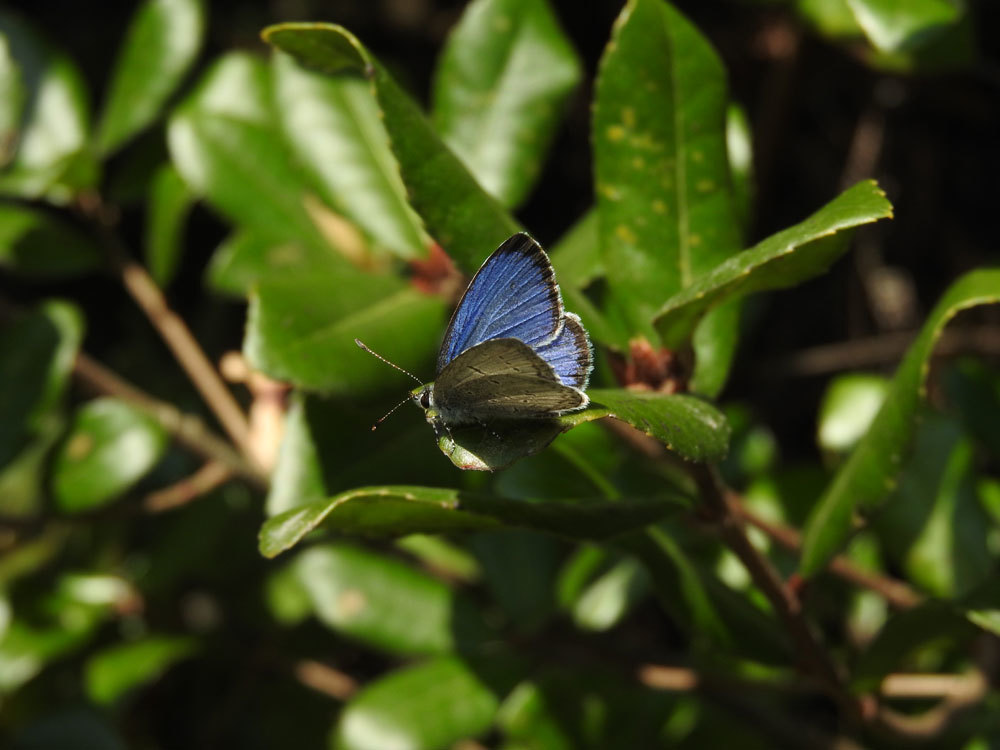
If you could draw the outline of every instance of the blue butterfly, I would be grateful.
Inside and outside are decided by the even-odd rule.
[[[483,264],[464,293],[449,322],[438,357],[436,380],[411,390],[411,398],[423,409],[427,420],[435,430],[441,449],[463,468],[490,468],[472,459],[461,459],[462,449],[452,438],[453,429],[472,426],[484,427],[500,438],[513,426],[534,420],[546,420],[587,407],[589,399],[585,392],[594,358],[588,335],[577,315],[565,312],[550,260],[536,241],[525,233],[517,233],[505,241]]]

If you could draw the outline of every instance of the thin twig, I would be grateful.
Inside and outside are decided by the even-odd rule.
[[[209,461],[193,474],[167,487],[151,493],[144,499],[143,506],[146,511],[152,513],[158,513],[174,509],[204,495],[232,478],[233,472],[227,465],[214,461]]]
[[[73,374],[80,383],[96,393],[115,396],[131,403],[152,416],[187,449],[209,460],[223,464],[236,474],[250,481],[258,487],[266,487],[268,480],[266,474],[235,451],[229,443],[209,429],[199,417],[181,412],[173,405],[155,398],[138,388],[80,351],[74,363]]]
[[[689,470],[699,489],[699,495],[717,524],[723,539],[745,566],[753,581],[770,602],[774,610],[789,632],[802,665],[819,682],[830,697],[855,721],[865,719],[872,711],[868,701],[859,700],[849,692],[825,649],[821,645],[804,615],[801,604],[795,592],[786,585],[768,559],[758,551],[749,540],[738,515],[732,507],[717,475],[712,468],[699,464],[691,464]]]
[[[892,736],[905,737],[913,741],[927,741],[935,739],[949,728],[957,715],[971,708],[985,697],[989,688],[989,684],[985,676],[978,670],[962,678],[961,683],[954,683],[952,692],[948,693],[936,706],[918,715],[903,714],[885,706],[881,707],[875,720],[875,727]]]
[[[303,684],[315,690],[340,701],[347,701],[358,690],[358,683],[353,677],[341,671],[315,660],[303,659],[295,663],[293,670],[296,678]]]
[[[835,556],[828,565],[830,572],[856,585],[872,590],[880,595],[896,608],[903,609],[912,608],[923,601],[923,596],[903,582],[862,569],[843,556]],[[736,493],[727,491],[730,506],[737,515],[789,550],[796,552],[801,551],[802,535],[797,529],[763,519],[748,509]]]

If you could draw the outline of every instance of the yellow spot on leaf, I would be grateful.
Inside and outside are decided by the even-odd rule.
[[[337,597],[337,605],[340,612],[343,617],[349,619],[355,617],[366,608],[367,604],[366,598],[360,590],[354,589],[346,589]]]
[[[709,179],[702,179],[697,182],[695,188],[700,192],[708,192],[712,191],[715,187],[714,182]]]
[[[493,24],[496,31],[501,32],[505,32],[509,31],[512,25],[511,19],[506,16],[497,16],[494,20]]]
[[[632,128],[635,126],[636,118],[634,109],[630,107],[625,107],[622,111],[622,122],[626,128]]]
[[[609,200],[616,201],[621,200],[621,193],[617,187],[610,185],[600,185],[599,183],[598,188],[599,193]]]
[[[66,449],[68,457],[72,460],[77,461],[81,460],[90,454],[94,446],[94,440],[89,434],[81,433],[74,436],[69,442]]]
[[[634,232],[626,225],[618,225],[615,230],[616,236],[624,242],[631,244],[635,244],[637,242],[637,238]]]
[[[632,159],[632,164],[633,168],[637,169],[641,169],[645,167],[645,162],[643,158],[637,156]]]
[[[693,234],[688,236],[688,242],[689,246],[694,247],[701,245],[702,239],[700,235],[696,234]]]
[[[699,163],[703,162],[704,158],[704,154],[700,150],[696,150],[691,153],[691,158],[693,162]]]
[[[657,199],[652,202],[652,209],[655,213],[660,214],[664,214],[667,210],[667,205],[661,200]]]
[[[606,133],[607,138],[611,141],[621,141],[625,136],[625,129],[618,125],[612,125],[607,128]]]

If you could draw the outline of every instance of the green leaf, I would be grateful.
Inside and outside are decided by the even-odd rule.
[[[573,605],[571,612],[574,623],[583,630],[604,631],[616,626],[626,614],[647,594],[649,587],[649,580],[645,570],[635,559],[627,558],[617,563],[585,588]]]
[[[484,189],[509,208],[521,204],[538,177],[544,156],[555,134],[564,105],[581,78],[581,65],[546,0],[477,0],[467,5],[460,21],[453,30],[439,60],[433,87],[433,122],[439,134],[475,176]]]
[[[118,55],[97,133],[98,148],[103,155],[109,154],[152,123],[197,56],[204,35],[205,13],[201,0],[145,0],[133,17]]]
[[[404,655],[440,654],[477,647],[490,636],[476,609],[471,603],[440,580],[391,558],[348,545],[325,545],[313,547],[298,555],[293,564],[296,577],[302,586],[318,619],[334,630],[382,651]]]
[[[817,443],[822,450],[838,453],[847,452],[864,436],[882,404],[889,387],[889,381],[881,376],[851,373],[835,377],[829,384],[820,404],[817,432]]]
[[[549,253],[550,259],[555,270],[557,280],[564,293],[567,288],[582,289],[604,274],[603,262],[598,231],[598,214],[592,208],[567,231]]]
[[[740,228],[730,181],[725,132],[727,99],[723,64],[709,44],[683,16],[662,0],[630,0],[615,23],[612,37],[601,60],[592,115],[597,203],[605,265],[612,295],[626,315],[634,332],[656,340],[649,324],[667,297],[689,286],[740,247]]]
[[[342,493],[321,502],[300,506],[279,514],[266,521],[260,530],[259,547],[264,557],[273,557],[294,546],[312,531],[321,526],[340,533],[369,536],[403,536],[414,533],[444,533],[496,528],[508,526],[535,530],[574,539],[606,539],[653,522],[686,501],[673,493],[653,498],[604,501],[575,498],[571,501],[526,501],[442,488],[398,486],[360,488]]]
[[[395,671],[366,686],[344,709],[331,740],[331,748],[338,750],[385,750],[389,748],[438,748],[453,747],[461,740],[483,734],[491,726],[499,704],[497,693],[484,678],[481,670],[455,657],[443,657]]]
[[[99,398],[84,404],[76,413],[72,427],[54,462],[52,482],[55,499],[61,510],[72,513],[90,510],[115,498],[139,480],[161,457],[166,447],[167,436],[159,422],[126,402],[111,398]]]
[[[88,696],[96,703],[106,705],[112,704],[127,692],[137,687],[157,680],[175,663],[189,656],[195,648],[195,643],[191,638],[156,636],[149,636],[135,642],[118,644],[98,652],[88,660],[85,670],[85,684]]]
[[[947,322],[959,312],[970,307],[1000,301],[1000,270],[979,270],[969,272],[951,285],[927,319],[920,333],[897,370],[885,400],[870,428],[841,468],[811,513],[804,534],[801,572],[805,577],[818,572],[843,544],[850,533],[855,511],[872,511],[893,488],[896,475],[901,466],[904,452],[910,443],[923,395],[929,360],[936,342]]]
[[[963,15],[959,4],[951,0],[845,0],[858,24],[871,42],[880,51],[890,53],[925,44],[927,40],[958,20]]]
[[[53,411],[60,405],[83,335],[83,318],[76,308],[64,302],[50,301],[0,331],[0,381],[5,385],[0,391],[0,467],[7,465],[21,450],[32,436],[49,434]]]
[[[155,175],[148,198],[145,247],[147,262],[152,276],[162,286],[168,285],[176,273],[183,251],[183,232],[187,217],[194,203],[194,197],[176,170],[172,165],[164,165]]]
[[[32,279],[58,279],[98,270],[103,266],[103,256],[100,248],[90,236],[53,213],[18,204],[0,203],[0,267],[13,273]]]
[[[922,647],[947,641],[957,643],[965,642],[976,629],[953,604],[937,601],[929,601],[914,608],[900,612],[891,617],[875,638],[860,656],[853,672],[851,686],[856,692],[871,692],[877,690],[882,678],[890,672],[900,670],[906,671],[905,659]]]
[[[852,187],[805,220],[762,241],[752,248],[736,255],[703,274],[692,284],[670,298],[659,311],[656,324],[666,346],[675,347],[684,342],[704,314],[713,306],[732,298],[755,292],[778,289],[795,285],[822,273],[846,250],[846,230],[892,216],[892,207],[874,181],[866,180]]]
[[[214,291],[239,297],[248,296],[259,280],[302,275],[301,264],[306,255],[296,246],[285,244],[259,236],[247,230],[237,230],[229,236],[215,249],[206,272],[206,282]]]
[[[904,569],[909,579],[934,596],[951,598],[967,594],[992,575],[993,565],[987,546],[988,520],[979,502],[974,486],[973,445],[962,433],[961,426],[955,419],[933,413],[922,419],[914,441],[913,455],[904,468],[898,492],[891,497],[877,519],[877,527],[894,561]]]
[[[289,23],[268,27],[262,34],[266,41],[295,58],[303,66],[328,74],[351,73],[364,75],[372,84],[411,204],[423,220],[428,232],[466,273],[475,271],[486,257],[520,227],[499,203],[482,189],[457,158],[441,141],[420,109],[350,32],[334,24],[312,23]]]
[[[26,102],[24,83],[19,66],[12,56],[9,42],[4,34],[0,34],[0,169],[5,168],[14,154],[24,106]]]
[[[206,197],[210,203],[236,225],[282,248],[286,258],[304,273],[319,269],[344,267],[346,263],[318,227],[314,215],[321,207],[317,200],[310,201],[307,187],[292,163],[291,155],[276,125],[271,102],[271,76],[269,67],[262,61],[241,53],[232,53],[222,58],[207,72],[197,88],[172,115],[168,128],[168,143],[173,164],[192,190]]]
[[[444,323],[445,305],[441,299],[422,294],[396,278],[346,270],[337,274],[261,282],[252,296],[243,351],[253,367],[273,377],[289,381],[301,387],[339,395],[371,394],[390,384],[403,385],[402,376],[355,345],[356,337],[410,372],[429,371]]]
[[[373,240],[400,257],[409,259],[426,256],[429,241],[422,229],[421,221],[409,205],[396,161],[390,149],[385,126],[381,120],[378,105],[367,82],[354,74],[327,76],[302,69],[288,55],[276,54],[273,61],[275,92],[281,124],[292,149],[324,200],[358,226]]]
[[[11,57],[20,70],[25,106],[21,116],[17,150],[12,161],[0,175],[0,193],[30,198],[45,197],[56,202],[66,202],[81,189],[93,185],[97,176],[97,168],[92,154],[88,153],[89,109],[86,88],[80,72],[69,58],[55,49],[18,15],[8,10],[0,10],[0,33],[6,37]]]

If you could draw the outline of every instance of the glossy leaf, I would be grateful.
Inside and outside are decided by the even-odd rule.
[[[701,276],[692,284],[668,300],[658,313],[656,325],[667,346],[676,346],[684,341],[702,316],[712,307],[729,299],[760,291],[779,289],[795,285],[824,272],[846,249],[846,230],[892,216],[892,207],[875,181],[867,180],[852,187],[805,220],[762,241],[752,248],[732,257]]]
[[[154,178],[148,199],[145,250],[150,273],[161,286],[169,284],[177,271],[183,251],[183,236],[186,219],[194,201],[194,197],[175,169],[169,165],[161,167]]]
[[[563,291],[569,288],[582,289],[604,274],[603,262],[598,231],[598,213],[594,210],[590,210],[566,232],[549,252],[550,259],[553,265],[558,283]]]
[[[837,474],[811,514],[805,530],[801,570],[804,576],[818,572],[843,544],[850,533],[855,511],[872,511],[894,487],[896,475],[901,467],[904,453],[910,443],[923,395],[928,362],[936,342],[947,322],[959,312],[970,307],[1000,301],[1000,270],[980,270],[969,272],[951,285],[927,319],[917,339],[911,346],[896,372],[886,399],[871,426]]]
[[[420,109],[350,32],[334,24],[312,23],[288,23],[269,27],[262,32],[264,39],[279,49],[289,54],[305,67],[329,74],[363,74],[372,84],[411,204],[423,220],[428,232],[465,272],[474,272],[490,253],[519,228],[499,203],[485,192],[453,153],[441,141]]]
[[[115,498],[139,480],[161,457],[166,447],[166,434],[159,422],[126,402],[111,398],[100,398],[84,404],[77,412],[68,435],[54,462],[53,471],[53,492],[58,506],[65,512],[81,512],[93,509]]]
[[[884,52],[893,52],[926,43],[927,38],[956,22],[962,13],[960,6],[952,0],[846,0],[847,4],[864,33],[875,47]]]
[[[470,603],[443,582],[398,561],[360,548],[344,545],[315,546],[300,554],[293,563],[295,575],[305,592],[317,617],[328,627],[382,651],[405,655],[438,654],[475,647],[483,642],[489,634],[477,611]]]
[[[823,397],[818,414],[817,441],[821,449],[838,453],[848,451],[863,437],[882,404],[889,386],[887,379],[879,376],[860,374],[845,374],[832,379]]]
[[[80,188],[92,185],[96,178],[96,167],[88,149],[89,125],[89,106],[85,84],[79,70],[68,57],[53,48],[28,24],[11,10],[0,10],[0,32],[7,40],[11,57],[20,70],[25,106],[22,115],[17,151],[12,161],[0,176],[0,192],[30,198],[46,197],[64,203]]]
[[[291,155],[276,125],[271,100],[271,76],[269,67],[261,61],[244,54],[232,53],[220,59],[205,75],[197,88],[172,115],[168,129],[168,143],[173,164],[192,190],[203,196],[231,221],[262,239],[284,248],[285,255],[305,272],[344,266],[346,262],[319,228],[311,213],[307,186],[293,165]]]
[[[724,69],[715,51],[688,21],[663,0],[630,0],[616,22],[611,40],[602,59],[596,86],[593,122],[596,191],[605,268],[613,296],[626,313],[635,332],[655,338],[649,324],[667,297],[689,286],[740,247],[739,223],[729,177],[725,133],[726,94]]]
[[[0,267],[13,273],[34,279],[57,279],[100,270],[104,262],[102,252],[92,237],[53,213],[18,204],[2,203],[0,207]]]
[[[145,0],[133,17],[118,55],[97,133],[98,149],[106,156],[152,123],[193,62],[201,46],[205,26],[204,9],[201,0]]]
[[[369,685],[351,700],[343,711],[331,740],[331,748],[338,750],[386,750],[390,748],[435,748],[452,747],[461,740],[482,734],[491,726],[499,704],[499,697],[484,680],[480,672],[456,657],[442,657],[392,672]]]
[[[85,672],[85,683],[88,696],[98,704],[111,704],[127,692],[139,686],[155,681],[175,663],[189,656],[196,645],[190,638],[153,636],[130,643],[118,644],[97,653],[88,660]]]
[[[4,34],[0,34],[0,169],[6,167],[14,153],[26,97],[20,67],[12,56],[9,42]]]
[[[569,95],[579,83],[582,67],[546,0],[478,0],[468,5],[449,38],[439,60],[434,82],[433,124],[445,142],[459,156],[484,189],[509,208],[520,204],[533,186]]]
[[[563,501],[526,501],[442,488],[397,486],[359,488],[342,493],[322,502],[300,506],[279,514],[265,522],[259,536],[260,552],[267,557],[273,557],[297,544],[307,534],[321,526],[342,533],[377,537],[406,535],[414,533],[443,533],[498,528],[506,526],[530,529],[575,539],[605,539],[651,523],[686,501],[673,493],[654,498],[613,501],[578,499]]]
[[[53,410],[60,404],[83,336],[83,319],[76,308],[64,302],[52,301],[43,304],[35,311],[17,320],[0,331],[0,381],[5,385],[0,391],[0,467],[5,466],[32,436],[47,433]]]
[[[364,230],[369,237],[398,256],[408,259],[426,256],[429,241],[423,231],[420,219],[409,205],[396,161],[390,149],[385,126],[380,118],[378,105],[367,82],[354,74],[330,76],[304,70],[286,55],[276,54],[274,58],[275,92],[281,124],[295,155],[309,174],[323,199]]]
[[[261,282],[252,296],[243,351],[255,369],[304,388],[342,395],[370,394],[389,384],[405,385],[401,375],[356,346],[355,337],[413,373],[429,372],[444,324],[445,306],[441,299],[422,294],[395,278],[347,270],[339,273]]]

